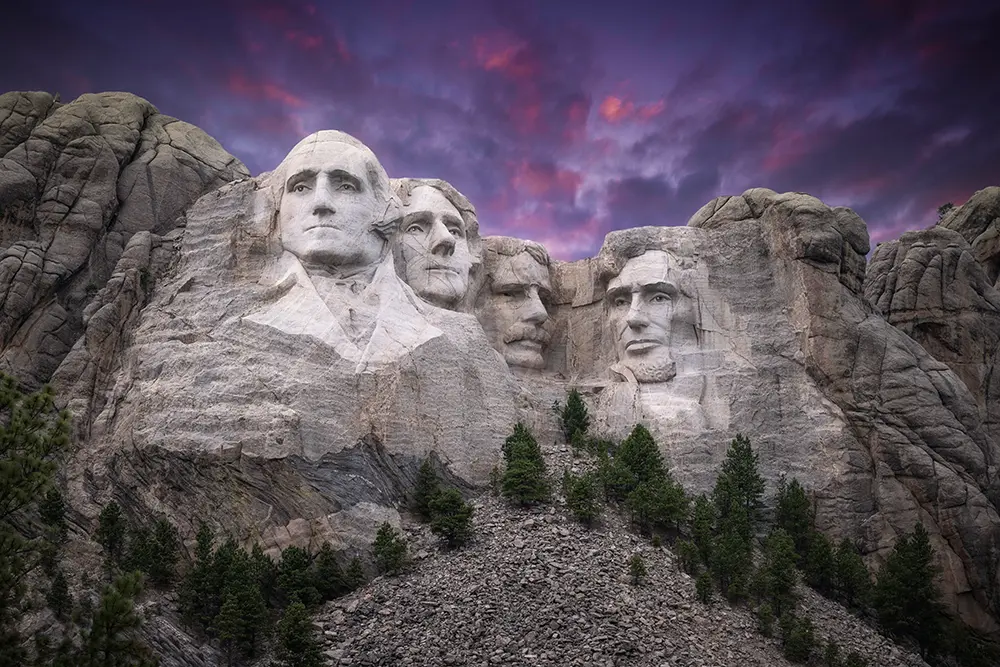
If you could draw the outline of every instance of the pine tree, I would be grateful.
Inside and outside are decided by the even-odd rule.
[[[806,555],[803,569],[807,583],[822,594],[828,596],[834,595],[836,576],[836,560],[832,543],[826,536],[815,531],[809,541],[809,549]]]
[[[65,503],[62,494],[58,489],[53,487],[48,490],[45,495],[39,506],[39,513],[42,520],[51,530],[54,541],[61,542],[65,540],[67,528],[65,516]]]
[[[128,530],[128,525],[119,505],[112,501],[103,508],[99,516],[99,524],[95,540],[105,549],[106,563],[109,573],[116,567],[124,565],[126,553],[126,538]]]
[[[472,519],[474,511],[472,506],[466,503],[457,489],[451,488],[437,494],[430,502],[431,519],[431,530],[442,537],[449,548],[455,548],[466,544],[472,535]]]
[[[521,505],[527,505],[547,501],[549,497],[549,488],[545,476],[545,463],[540,447],[526,427],[519,423],[515,427],[513,434],[507,438],[503,447],[507,465],[501,480],[501,494],[510,500]]]
[[[22,394],[13,378],[0,373],[0,667],[19,667],[26,662],[26,650],[19,629],[28,576],[42,561],[43,540],[32,540],[23,535],[18,527],[51,487],[56,470],[57,458],[69,442],[69,413],[56,413],[52,392],[47,387],[34,394]]]
[[[251,549],[250,556],[251,565],[263,597],[266,602],[269,602],[275,598],[277,586],[277,580],[279,572],[278,567],[272,559],[266,555],[258,543],[254,543]],[[314,582],[314,587],[318,589],[318,584],[315,584],[315,576],[313,576]]]
[[[432,464],[430,458],[425,458],[419,469],[416,483],[413,494],[413,508],[423,521],[429,522],[432,517],[430,503],[440,491],[440,483]]]
[[[392,575],[400,572],[406,563],[406,541],[393,526],[387,522],[383,522],[379,528],[372,546],[376,562],[382,572]]]
[[[573,514],[575,518],[585,526],[590,528],[601,513],[601,508],[598,497],[599,492],[597,474],[590,472],[578,476],[566,471],[563,480],[563,492],[565,496],[568,508]]]
[[[758,471],[758,457],[751,447],[749,439],[738,433],[729,446],[713,491],[713,498],[720,520],[724,521],[734,512],[742,511],[745,518],[737,519],[743,526],[745,541],[750,542],[759,516],[765,484]]]
[[[154,549],[150,557],[148,573],[152,584],[157,587],[162,588],[173,582],[176,575],[176,564],[179,558],[179,550],[180,542],[177,530],[165,517],[160,517],[153,528],[152,542]]]
[[[674,547],[680,564],[683,571],[692,576],[698,576],[701,570],[701,561],[697,546],[692,541],[685,539],[681,539],[676,542]]]
[[[748,537],[751,533],[748,527],[749,521],[746,516],[744,507],[739,500],[735,499],[727,514],[719,520],[719,529],[712,542],[710,568],[719,584],[721,592],[731,603],[746,595],[748,582],[752,567],[752,543]]]
[[[50,587],[46,597],[46,601],[48,606],[59,620],[65,620],[69,617],[73,604],[73,598],[69,591],[68,584],[65,576],[61,570],[57,570],[55,575],[52,579]]]
[[[320,594],[315,585],[315,581],[311,573],[311,566],[312,560],[308,552],[299,547],[289,546],[282,551],[280,561],[278,565],[277,585],[285,600],[289,603],[299,600],[309,608],[320,602]]]
[[[796,551],[803,560],[809,551],[809,543],[813,530],[813,511],[809,500],[804,489],[794,477],[789,484],[784,475],[779,482],[776,503],[776,527],[783,529],[793,539]]]
[[[214,534],[210,527],[202,523],[196,536],[195,556],[194,563],[182,582],[180,589],[180,606],[182,615],[186,622],[204,629],[210,626],[214,616],[213,603],[213,592],[211,588]]]
[[[849,606],[858,607],[863,607],[868,603],[871,587],[871,577],[856,546],[849,539],[844,538],[838,546],[834,555],[835,565],[834,587],[838,598]]]
[[[694,501],[691,520],[691,532],[692,540],[698,552],[702,565],[706,568],[710,566],[712,559],[712,548],[716,531],[717,513],[715,506],[705,494],[700,494]]]
[[[294,602],[286,608],[278,626],[277,634],[278,638],[277,656],[279,665],[283,667],[320,667],[324,664],[319,642],[315,635],[315,630],[306,607],[300,602]]]
[[[943,606],[934,579],[937,572],[929,536],[923,525],[918,523],[912,534],[905,535],[899,539],[883,568],[879,571],[874,591],[874,606],[881,625],[889,632],[898,636],[907,636],[915,640],[920,648],[921,656],[925,659],[939,648],[944,628]]]
[[[647,572],[644,560],[640,554],[636,553],[629,559],[629,572],[632,585],[638,586],[647,575]]]
[[[758,598],[768,603],[778,617],[793,610],[796,601],[795,588],[797,581],[796,563],[797,557],[793,540],[783,528],[776,528],[770,534],[765,542],[760,564],[754,578],[754,588]]]
[[[331,600],[347,592],[349,588],[343,572],[338,562],[332,547],[329,543],[324,543],[315,560],[315,585],[320,594],[322,602]]]
[[[634,428],[615,453],[615,461],[625,466],[635,477],[638,484],[662,476],[665,471],[662,455],[659,450],[653,437],[643,424],[638,424]]]
[[[811,620],[804,617],[798,617],[789,612],[780,617],[780,621],[782,633],[783,651],[785,657],[792,662],[804,663],[808,661],[815,646],[815,637],[814,628]]]
[[[581,442],[585,442],[585,437],[590,425],[590,420],[587,408],[578,391],[574,388],[569,393],[565,407],[561,410],[561,418],[563,430],[567,442],[576,445]]]
[[[85,634],[79,664],[83,667],[148,667],[156,664],[149,649],[135,636],[143,620],[134,610],[134,601],[142,590],[142,579],[139,571],[120,575],[111,585],[105,588],[97,608],[94,612],[90,628]]]
[[[346,582],[350,591],[356,590],[361,587],[366,583],[366,576],[360,559],[356,555],[350,562],[345,574]]]
[[[269,615],[266,603],[261,593],[254,566],[248,554],[241,549],[237,549],[232,556],[225,584],[223,589],[221,610],[214,620],[214,627],[230,662],[237,654],[250,658],[255,655],[258,643],[266,634]]]
[[[144,526],[128,526],[126,534],[126,545],[121,565],[124,569],[141,571],[148,576],[151,569],[151,565],[155,552],[155,548],[151,531]]]
[[[699,575],[696,580],[696,594],[698,598],[702,603],[707,604],[711,603],[712,594],[714,586],[710,572],[706,570]]]

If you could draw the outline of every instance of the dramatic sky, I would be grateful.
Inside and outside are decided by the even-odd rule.
[[[92,2],[52,0],[4,8],[4,63],[0,71],[0,89],[57,91],[65,101],[87,92],[126,90],[148,99],[163,112],[199,125],[257,174],[272,169],[297,140],[316,129],[341,129],[360,138],[377,153],[390,176],[440,177],[452,183],[476,204],[484,234],[513,234],[544,242],[557,258],[570,259],[594,253],[608,230],[639,225],[683,225],[699,207],[716,196],[759,186],[812,193],[831,205],[850,205],[868,222],[873,244],[934,223],[940,203],[963,203],[975,190],[1000,183],[1000,3],[907,0],[748,2],[741,0],[666,1],[418,0],[240,0]]]

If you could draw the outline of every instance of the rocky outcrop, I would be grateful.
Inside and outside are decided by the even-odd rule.
[[[174,228],[186,209],[201,195],[237,177],[249,175],[243,165],[200,129],[160,113],[145,100],[126,93],[87,94],[65,105],[46,93],[9,93],[0,96],[0,345],[0,369],[16,376],[30,389],[47,381],[83,332],[84,312],[98,291],[106,286],[131,237],[140,232],[164,234]]]
[[[981,263],[989,280],[1000,290],[1000,223],[1000,187],[989,187],[975,193],[965,204],[950,211],[938,222],[939,226],[956,231],[968,242],[976,259]]]

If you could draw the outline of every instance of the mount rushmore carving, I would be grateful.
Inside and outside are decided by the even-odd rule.
[[[729,441],[738,430],[751,437],[768,481],[795,475],[813,494],[819,529],[859,541],[871,563],[884,558],[897,536],[921,521],[931,534],[951,607],[980,628],[995,628],[1000,590],[999,452],[996,323],[1000,318],[997,278],[1000,189],[985,189],[931,230],[910,232],[870,253],[867,229],[858,215],[803,194],[756,189],[707,203],[684,227],[646,227],[610,232],[596,257],[561,263],[534,241],[481,235],[474,206],[451,185],[436,179],[390,178],[368,147],[346,134],[327,130],[302,139],[274,171],[255,177],[205,134],[125,94],[88,95],[64,105],[41,93],[8,93],[0,97],[0,212],[0,367],[33,387],[50,381],[75,415],[77,449],[65,469],[72,505],[85,521],[112,497],[134,513],[165,513],[190,538],[204,517],[218,517],[236,536],[272,547],[328,541],[347,549],[369,540],[378,522],[393,518],[426,455],[460,488],[484,485],[514,422],[527,422],[543,443],[562,439],[551,406],[575,386],[585,395],[598,434],[618,439],[640,421],[654,433],[676,477],[692,491],[708,489]],[[60,198],[71,190],[80,194],[65,208]]]

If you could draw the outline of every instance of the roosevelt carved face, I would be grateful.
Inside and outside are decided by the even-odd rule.
[[[396,240],[403,278],[421,298],[442,308],[453,309],[466,293],[469,282],[469,273],[473,263],[467,237],[468,231],[460,213],[437,188],[429,186],[414,187],[404,208],[404,215]]]
[[[476,315],[494,346],[504,357],[508,365],[534,369],[545,368],[544,354],[551,336],[543,327],[549,317],[545,306],[551,290],[547,266],[540,263],[526,250],[512,256],[501,257],[490,267],[487,286],[477,303]]]
[[[285,159],[280,168],[284,176],[278,218],[280,237],[283,248],[298,257],[304,263],[343,270],[360,269],[376,264],[383,254],[386,241],[373,226],[384,214],[384,197],[380,198],[366,176],[373,155],[342,141],[322,139],[323,132],[299,143]]]
[[[671,257],[664,251],[649,251],[627,261],[620,274],[609,282],[605,299],[608,321],[610,325],[618,361],[633,373],[638,382],[664,382],[673,378],[676,372],[670,352],[671,322],[679,292],[675,282],[669,275],[672,268]]]

